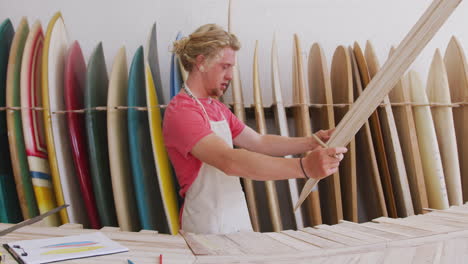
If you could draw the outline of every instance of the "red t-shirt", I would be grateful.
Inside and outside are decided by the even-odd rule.
[[[195,144],[201,139],[213,132],[202,108],[196,101],[184,93],[180,93],[173,97],[164,113],[163,134],[165,143],[169,157],[174,167],[179,184],[181,188],[180,195],[183,197],[198,175],[202,162],[195,157],[190,153]],[[233,139],[241,133],[245,126],[224,104],[215,99],[206,98],[199,100],[204,107],[211,121],[220,121],[225,119],[229,125]]]

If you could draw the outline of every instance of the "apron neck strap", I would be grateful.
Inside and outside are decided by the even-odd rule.
[[[198,99],[198,98],[195,97],[192,92],[188,87],[188,86],[184,85],[186,84],[184,83],[183,82],[182,87],[186,93],[200,105],[203,111],[206,116],[206,118],[207,118],[209,122],[210,120],[205,108],[204,107]]]

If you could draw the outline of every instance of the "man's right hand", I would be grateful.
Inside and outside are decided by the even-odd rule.
[[[308,176],[315,179],[321,179],[333,174],[337,172],[340,163],[343,158],[345,153],[347,152],[347,148],[343,147],[331,148],[327,148],[317,147],[306,155],[303,160],[304,169]]]

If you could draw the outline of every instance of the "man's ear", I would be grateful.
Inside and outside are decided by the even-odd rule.
[[[201,54],[197,56],[195,61],[196,63],[196,67],[197,67],[200,72],[202,67],[203,68],[204,63],[205,65],[206,60],[205,56]]]

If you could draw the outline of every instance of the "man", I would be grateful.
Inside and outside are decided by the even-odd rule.
[[[173,164],[181,188],[180,195],[185,198],[181,215],[182,229],[189,232],[200,233],[225,233],[252,230],[244,194],[240,185],[239,176],[255,180],[276,180],[292,178],[312,178],[320,179],[337,172],[339,164],[347,148],[322,148],[312,137],[292,138],[273,135],[260,135],[237,119],[225,105],[214,99],[224,94],[232,78],[235,55],[240,46],[236,37],[212,23],[201,27],[189,36],[174,43],[174,52],[177,53],[189,75],[180,93],[173,98],[166,109],[163,127],[165,142],[169,156]],[[287,159],[280,156],[304,153],[311,151],[306,157],[299,159]],[[332,131],[318,131],[316,135],[324,141],[328,140]],[[233,145],[241,148],[233,150]]]

